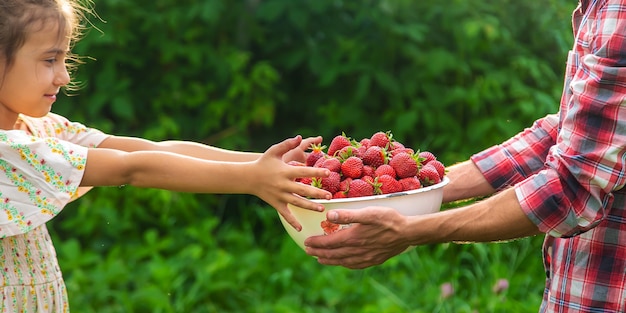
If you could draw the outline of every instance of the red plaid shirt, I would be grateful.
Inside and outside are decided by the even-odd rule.
[[[588,0],[581,3],[573,13],[574,46],[568,57],[563,93],[558,114],[549,115],[535,122],[532,126],[502,144],[472,156],[473,162],[479,167],[493,187],[499,190],[513,186],[523,210],[546,236],[543,249],[544,261],[547,277],[544,298],[539,312],[626,312],[626,189],[622,189],[626,183],[626,0]]]

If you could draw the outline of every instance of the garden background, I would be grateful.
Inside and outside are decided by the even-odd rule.
[[[83,87],[71,96],[60,98],[53,111],[107,132],[157,139],[194,140],[225,148],[261,152],[272,144],[297,134],[324,137],[326,143],[341,131],[354,138],[368,137],[377,130],[392,131],[396,138],[411,147],[434,152],[446,165],[465,160],[473,153],[507,139],[542,116],[557,111],[566,52],[571,44],[571,12],[577,3],[572,0],[486,0],[482,1],[346,0],[94,0],[97,16],[90,16],[91,29],[73,51],[85,58],[76,75]],[[540,250],[542,238],[536,237],[507,243],[423,246],[369,269],[355,270],[320,265],[292,242],[281,226],[276,211],[252,196],[226,195],[194,195],[128,187],[98,188],[70,205],[50,226],[67,284],[72,311],[83,312],[536,312],[540,303],[544,279]],[[509,287],[494,293],[493,287],[499,282]]]

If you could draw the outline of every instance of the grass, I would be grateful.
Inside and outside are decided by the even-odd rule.
[[[209,215],[185,226],[135,229],[132,233],[108,233],[118,238],[100,239],[98,228],[82,235],[64,239],[60,234],[54,234],[61,267],[65,275],[72,310],[86,313],[129,312],[305,312],[318,313],[353,312],[536,312],[540,304],[544,281],[541,259],[541,237],[530,238],[504,243],[462,244],[444,244],[420,247],[390,259],[382,265],[360,270],[355,270],[321,265],[301,250],[284,232],[274,211],[261,208],[252,208],[255,217],[240,216],[248,222],[218,220],[217,216]],[[507,287],[494,293],[494,285],[506,280]],[[82,212],[91,215],[104,214],[91,211]],[[441,293],[444,286],[450,287],[447,292]],[[101,248],[100,242],[112,243]]]

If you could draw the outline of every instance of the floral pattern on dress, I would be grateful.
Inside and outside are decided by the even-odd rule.
[[[80,196],[87,188],[79,187],[85,167],[88,147],[94,147],[101,143],[108,135],[78,123],[70,122],[63,117],[51,113],[44,118],[34,118],[21,116],[16,125],[16,130],[0,131],[0,292],[2,296],[0,303],[0,312],[69,312],[69,304],[65,285],[56,257],[56,253],[45,223],[58,214],[68,202]]]

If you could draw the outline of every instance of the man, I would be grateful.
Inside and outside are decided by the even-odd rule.
[[[402,252],[410,245],[460,241],[465,242],[487,242],[545,234],[543,257],[547,275],[544,296],[540,312],[626,312],[626,190],[622,189],[626,181],[626,0],[582,0],[573,13],[574,47],[569,53],[559,113],[541,118],[529,128],[503,143],[476,154],[466,161],[448,168],[448,176],[451,181],[444,189],[444,202],[495,194],[487,199],[465,207],[422,216],[406,217],[389,208],[374,207],[356,211],[332,211],[327,214],[330,221],[337,223],[353,223],[352,227],[331,235],[307,238],[307,253],[317,257],[320,263],[355,268],[363,268],[383,263],[389,258]]]

